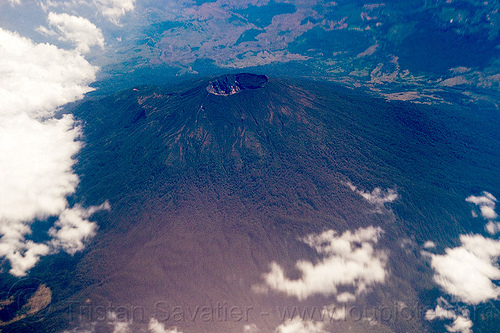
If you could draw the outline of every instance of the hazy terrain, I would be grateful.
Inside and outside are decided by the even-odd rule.
[[[359,1],[285,0],[0,0],[0,291],[0,332],[109,333],[224,333],[429,332],[490,333],[499,331],[500,267],[500,223],[498,201],[500,194],[500,15],[498,1],[460,0]]]

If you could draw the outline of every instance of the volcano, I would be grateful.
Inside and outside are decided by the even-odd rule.
[[[421,253],[431,241],[439,252],[459,244],[459,235],[472,232],[484,234],[483,225],[471,216],[471,207],[464,199],[483,190],[500,193],[497,174],[500,158],[497,149],[500,139],[494,124],[499,115],[477,112],[472,118],[468,110],[385,101],[327,83],[281,79],[251,74],[240,74],[189,82],[177,87],[141,86],[98,100],[84,102],[72,111],[83,123],[85,145],[79,154],[76,169],[81,179],[77,195],[79,202],[95,206],[107,200],[112,210],[94,214],[100,228],[83,253],[72,257],[63,254],[44,258],[31,273],[52,289],[51,311],[40,321],[17,322],[5,327],[5,331],[46,332],[157,332],[429,332],[442,330],[442,323],[426,320],[424,308],[433,309],[438,299],[446,294],[435,281],[429,258]],[[496,324],[495,317],[474,317],[474,327],[485,332]],[[64,268],[57,277],[47,273]]]
[[[245,73],[240,74],[222,76],[211,81],[209,83],[207,87],[207,91],[215,95],[221,95],[225,96],[234,94],[247,89],[256,89],[261,88],[264,86],[268,79],[265,75],[257,75]]]

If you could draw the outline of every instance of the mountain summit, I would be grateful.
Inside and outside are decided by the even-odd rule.
[[[221,95],[226,96],[234,94],[244,90],[262,88],[268,80],[267,76],[245,73],[239,74],[232,74],[224,75],[215,79],[210,81],[206,89],[210,93],[216,95]]]

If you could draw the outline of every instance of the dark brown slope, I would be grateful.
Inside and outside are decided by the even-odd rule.
[[[390,253],[388,281],[357,301],[358,306],[393,306],[398,301],[414,304],[435,299],[436,290],[431,283],[430,273],[418,255],[419,248],[401,249],[401,240],[410,238],[415,244],[444,235],[443,242],[450,244],[458,233],[471,228],[469,214],[460,204],[472,183],[480,180],[483,187],[495,183],[480,168],[467,162],[471,141],[456,132],[454,125],[433,117],[434,110],[370,99],[330,85],[270,79],[233,94],[212,94],[213,81],[199,81],[176,91],[166,91],[157,87],[139,87],[79,107],[74,113],[84,121],[87,144],[79,156],[80,192],[88,204],[98,204],[107,199],[112,205],[112,213],[99,215],[99,232],[78,265],[71,287],[76,295],[61,297],[53,316],[67,321],[68,299],[76,309],[83,304],[121,306],[145,309],[145,318],[138,313],[133,324],[144,329],[150,317],[158,313],[154,305],[191,308],[222,305],[253,308],[248,322],[227,320],[166,320],[166,326],[178,326],[182,332],[241,332],[244,325],[255,323],[262,330],[271,331],[282,322],[276,314],[276,306],[312,305],[321,306],[331,304],[332,298],[317,296],[302,302],[276,293],[261,295],[252,291],[251,286],[262,282],[261,275],[268,271],[270,262],[276,261],[285,266],[290,276],[298,277],[292,266],[298,259],[319,260],[317,254],[298,240],[299,236],[328,229],[342,231],[371,225],[380,226],[386,231],[381,246]],[[334,328],[340,332],[350,326],[354,332],[423,332],[422,317],[417,316],[411,320],[390,320],[381,326],[370,326],[365,321],[335,323]],[[346,186],[346,181],[370,191],[375,187],[396,188],[402,198],[380,214],[373,212],[373,207]],[[98,332],[109,330],[111,326],[101,323],[96,328]],[[237,80],[221,78],[222,84],[236,84]],[[60,323],[53,318],[45,324],[53,328]],[[78,325],[74,316],[69,325]],[[235,90],[218,86],[224,92]]]

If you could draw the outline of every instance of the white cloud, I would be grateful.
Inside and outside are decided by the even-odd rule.
[[[52,9],[58,9],[62,11],[76,13],[80,11],[78,7],[82,5],[88,7],[92,4],[87,2],[87,0],[70,0],[66,1],[56,0],[39,0],[38,3],[43,12],[48,12]]]
[[[375,250],[373,246],[377,243],[382,232],[380,228],[369,227],[356,230],[355,232],[347,231],[340,235],[331,229],[318,235],[312,234],[305,237],[301,240],[316,250],[323,258],[316,264],[303,260],[296,262],[296,268],[303,274],[300,279],[292,280],[286,277],[283,269],[275,262],[271,263],[271,271],[263,275],[267,288],[284,293],[290,296],[294,296],[301,300],[305,299],[312,295],[319,294],[324,295],[337,295],[337,302],[343,302],[353,300],[355,294],[359,294],[365,291],[371,285],[384,282],[386,275],[386,254],[382,251]],[[351,293],[336,294],[339,286],[352,289]],[[264,286],[257,286],[254,291],[261,292]]]
[[[495,204],[497,200],[491,193],[487,192],[483,192],[483,196],[468,196],[465,201],[473,203],[479,206],[482,217],[486,219],[491,220],[496,219],[498,216],[495,211]]]
[[[135,4],[136,0],[73,0],[69,1],[47,0],[40,0],[39,3],[42,9],[46,12],[50,11],[52,9],[63,10],[67,12],[78,13],[86,12],[90,11],[98,13],[103,16],[111,22],[117,25],[120,25],[120,19],[129,12],[132,12],[135,8]]]
[[[37,218],[45,218],[63,211],[67,205],[66,196],[73,193],[78,182],[77,176],[73,174],[72,169],[74,162],[72,156],[77,153],[80,147],[80,143],[75,141],[80,133],[79,129],[74,127],[74,119],[70,116],[66,116],[60,119],[52,119],[41,122],[29,117],[26,113],[17,114],[0,114],[0,181],[1,185],[0,190],[0,219],[4,221],[27,221]],[[19,96],[19,98],[29,98],[29,96]]]
[[[396,190],[392,189],[382,190],[381,188],[377,187],[370,192],[367,192],[362,190],[358,190],[356,186],[351,183],[347,183],[347,186],[353,191],[360,195],[366,200],[373,205],[377,207],[377,212],[383,207],[385,203],[389,203],[393,202],[398,199],[398,195]]]
[[[423,246],[426,249],[431,249],[436,247],[435,243],[434,242],[429,240],[430,241],[426,241]]]
[[[9,2],[12,6],[16,5],[20,5],[21,4],[21,0],[8,0]]]
[[[17,225],[11,225],[2,223],[0,230],[2,237],[0,244],[0,257],[5,257],[11,264],[10,273],[15,276],[24,276],[27,270],[31,269],[38,261],[40,257],[48,254],[50,250],[49,246],[42,244],[38,244],[31,241],[25,241],[22,233],[18,233],[16,229]],[[15,234],[19,237],[11,237]]]
[[[52,30],[43,27],[39,27],[39,31],[47,35],[57,35],[59,40],[73,43],[78,51],[82,53],[89,53],[92,46],[98,46],[104,49],[104,38],[101,30],[85,18],[69,15],[65,13],[61,14],[50,12],[48,16],[48,22]]]
[[[154,333],[183,333],[180,331],[178,331],[177,327],[171,328],[173,329],[168,329],[156,319],[155,318],[151,318],[148,326],[149,332]]]
[[[276,333],[326,333],[324,329],[324,324],[320,322],[315,322],[308,320],[303,320],[298,317],[294,317],[296,318],[286,320],[283,324],[279,325],[275,330]]]
[[[447,293],[456,297],[466,304],[478,304],[489,300],[496,299],[500,294],[500,288],[492,281],[500,279],[500,269],[498,268],[497,261],[500,256],[500,241],[492,239],[486,238],[480,235],[461,235],[460,238],[462,245],[455,248],[447,248],[444,255],[439,255],[431,254],[431,265],[435,272],[434,280]]]
[[[430,310],[426,311],[425,315],[425,319],[429,321],[432,321],[438,319],[454,319],[456,318],[456,314],[452,309],[448,309],[450,308],[449,303],[444,300],[444,298],[439,298],[438,300],[438,304],[434,310]]]
[[[243,325],[243,333],[258,333],[262,331],[256,326],[258,325],[253,324]],[[163,333],[161,332],[151,332],[154,333]]]
[[[2,103],[0,115],[5,116],[26,114],[30,117],[38,120],[42,118],[53,117],[55,111],[58,107],[81,98],[86,93],[92,90],[88,85],[95,80],[95,76],[98,68],[91,65],[76,51],[66,51],[49,44],[36,44],[26,38],[0,28],[0,60],[2,64],[0,71],[0,99]]]
[[[104,16],[108,18],[112,23],[118,24],[120,18],[126,14],[126,12],[133,11],[134,7],[135,0],[94,0],[94,2],[102,14]]]
[[[497,282],[500,278],[500,269],[498,263],[500,256],[500,240],[488,238],[481,235],[460,235],[461,246],[445,249],[445,254],[440,255],[422,251],[423,255],[431,259],[431,266],[434,271],[434,280],[447,294],[468,305],[475,305],[500,298],[500,287]],[[435,309],[427,311],[425,316],[427,320],[442,319],[454,320],[450,325],[445,325],[448,332],[471,333],[473,324],[469,317],[468,310],[462,310],[460,315],[457,315],[455,309],[441,296]],[[479,205],[481,216],[489,221],[484,228],[491,234],[495,234],[500,231],[500,222],[491,221],[499,216],[494,211],[497,199],[490,192],[482,192],[482,196],[468,196],[465,201]],[[425,246],[430,242],[426,242],[423,248],[435,248],[434,242],[430,247]],[[477,218],[477,214],[473,210],[472,215]]]
[[[55,248],[61,248],[66,252],[72,255],[79,251],[83,250],[85,246],[84,242],[95,235],[97,227],[96,223],[88,221],[88,218],[96,212],[102,210],[109,210],[111,205],[107,202],[99,206],[93,206],[85,209],[78,204],[71,208],[65,209],[60,215],[58,220],[49,231],[49,235],[53,237],[52,244]]]
[[[129,325],[129,323],[125,322],[116,322],[112,324],[113,328],[113,329],[112,333],[130,333],[131,331]]]
[[[492,235],[496,234],[500,232],[500,222],[488,221],[488,222],[485,227],[486,230]]]
[[[482,196],[468,196],[465,201],[473,203],[480,207],[480,213],[483,218],[488,220],[488,222],[485,226],[485,230],[492,235],[496,234],[500,232],[500,222],[494,220],[498,218],[498,214],[495,212],[495,208],[497,200],[491,193],[484,191]],[[472,216],[477,217],[476,212],[472,211]]]
[[[336,296],[338,302],[343,303],[345,303],[353,301],[357,298],[356,297],[354,294],[348,292],[344,292],[339,294]]]
[[[347,309],[345,306],[341,307],[338,306],[334,304],[330,304],[332,305],[326,306],[324,307],[322,311],[323,320],[327,320],[331,322],[336,321],[346,321],[348,317]]]
[[[471,329],[473,325],[472,321],[467,317],[461,315],[456,317],[451,325],[447,325],[445,326],[448,331],[451,332],[468,333],[472,333]]]
[[[129,322],[120,320],[115,312],[108,312],[108,317],[109,321],[108,325],[112,326],[113,329],[112,333],[131,333],[130,324]]]
[[[103,322],[99,323],[98,321],[88,322],[80,322],[80,325],[69,330],[64,331],[61,333],[90,333],[101,332],[103,329],[107,332],[118,333],[132,333],[131,322],[130,320],[128,321],[123,318],[119,318],[115,312],[109,311],[106,314],[106,319],[105,324],[108,329],[105,329],[102,327]],[[158,333],[153,331],[152,333]]]
[[[31,232],[30,223],[36,219],[44,219],[50,216],[57,216],[68,208],[66,197],[74,192],[79,179],[73,172],[74,156],[82,145],[77,141],[80,135],[80,130],[71,115],[65,115],[60,118],[53,118],[58,107],[81,98],[84,94],[92,89],[87,85],[94,80],[97,68],[92,66],[76,51],[66,51],[49,44],[36,44],[26,38],[0,28],[0,99],[3,103],[0,107],[0,185],[0,255],[10,261],[12,275],[21,276],[34,266],[41,256],[46,255],[51,251],[50,244],[37,244],[25,239]]]
[[[438,304],[434,310],[428,310],[425,314],[425,319],[429,321],[437,320],[452,320],[452,323],[449,325],[444,325],[448,332],[468,333],[472,333],[471,327],[472,329],[473,324],[469,317],[469,314],[467,310],[463,311],[460,315],[457,315],[455,309],[443,298],[438,298]]]

